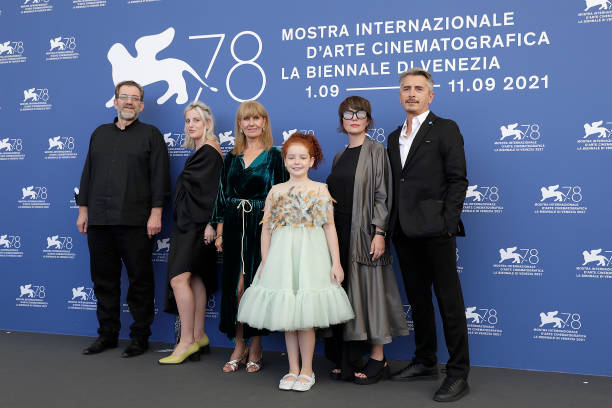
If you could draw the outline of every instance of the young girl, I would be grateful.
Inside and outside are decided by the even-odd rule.
[[[284,331],[289,363],[289,373],[282,378],[279,385],[280,390],[308,391],[316,382],[312,366],[315,343],[315,328],[326,327],[351,320],[354,315],[346,294],[340,285],[344,277],[339,257],[338,241],[333,219],[332,199],[325,185],[308,179],[308,170],[312,167],[316,168],[322,159],[320,144],[313,135],[294,133],[284,144],[282,150],[285,165],[290,175],[289,181],[274,185],[266,198],[261,239],[262,262],[252,284],[245,292],[239,305],[238,320],[256,328],[264,328],[274,331]],[[300,369],[300,355],[302,364]]]

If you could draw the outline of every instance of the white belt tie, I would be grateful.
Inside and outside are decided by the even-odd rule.
[[[236,208],[242,210],[242,226],[241,249],[242,274],[245,275],[244,258],[243,254],[244,248],[245,225],[245,213],[250,213],[253,209],[252,205],[249,200],[245,199],[241,199],[237,207]],[[248,204],[248,209],[246,208]]]

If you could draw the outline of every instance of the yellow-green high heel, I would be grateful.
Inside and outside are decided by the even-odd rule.
[[[194,342],[185,352],[178,356],[170,355],[159,360],[158,363],[162,365],[174,365],[183,363],[187,359],[194,361],[200,361],[200,351],[199,347],[198,342]]]
[[[200,354],[205,354],[210,353],[210,342],[208,337],[205,333],[204,336],[197,343],[200,349]]]

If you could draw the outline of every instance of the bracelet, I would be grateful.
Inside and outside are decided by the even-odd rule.
[[[218,238],[222,237],[223,234],[221,233],[222,234],[218,234],[215,238],[215,240]]]
[[[386,232],[384,231],[377,231],[376,230],[375,235],[380,235],[384,237],[386,237]]]

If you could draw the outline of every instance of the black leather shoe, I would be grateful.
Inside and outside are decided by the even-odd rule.
[[[467,381],[463,378],[453,377],[447,376],[442,384],[439,388],[434,395],[433,400],[439,402],[449,402],[456,401],[460,399],[469,393],[469,387]]]
[[[121,357],[126,358],[134,357],[140,355],[144,353],[148,350],[149,346],[147,340],[140,340],[132,339],[130,343],[127,347],[122,353]]]
[[[409,363],[409,365],[399,372],[391,376],[391,380],[398,381],[430,380],[438,379],[439,375],[438,367],[437,365],[429,366],[425,366],[424,364],[416,362],[414,360]]]
[[[83,349],[82,353],[85,355],[97,354],[102,352],[108,349],[115,348],[117,347],[117,339],[111,339],[102,337],[98,337],[88,348]]]

